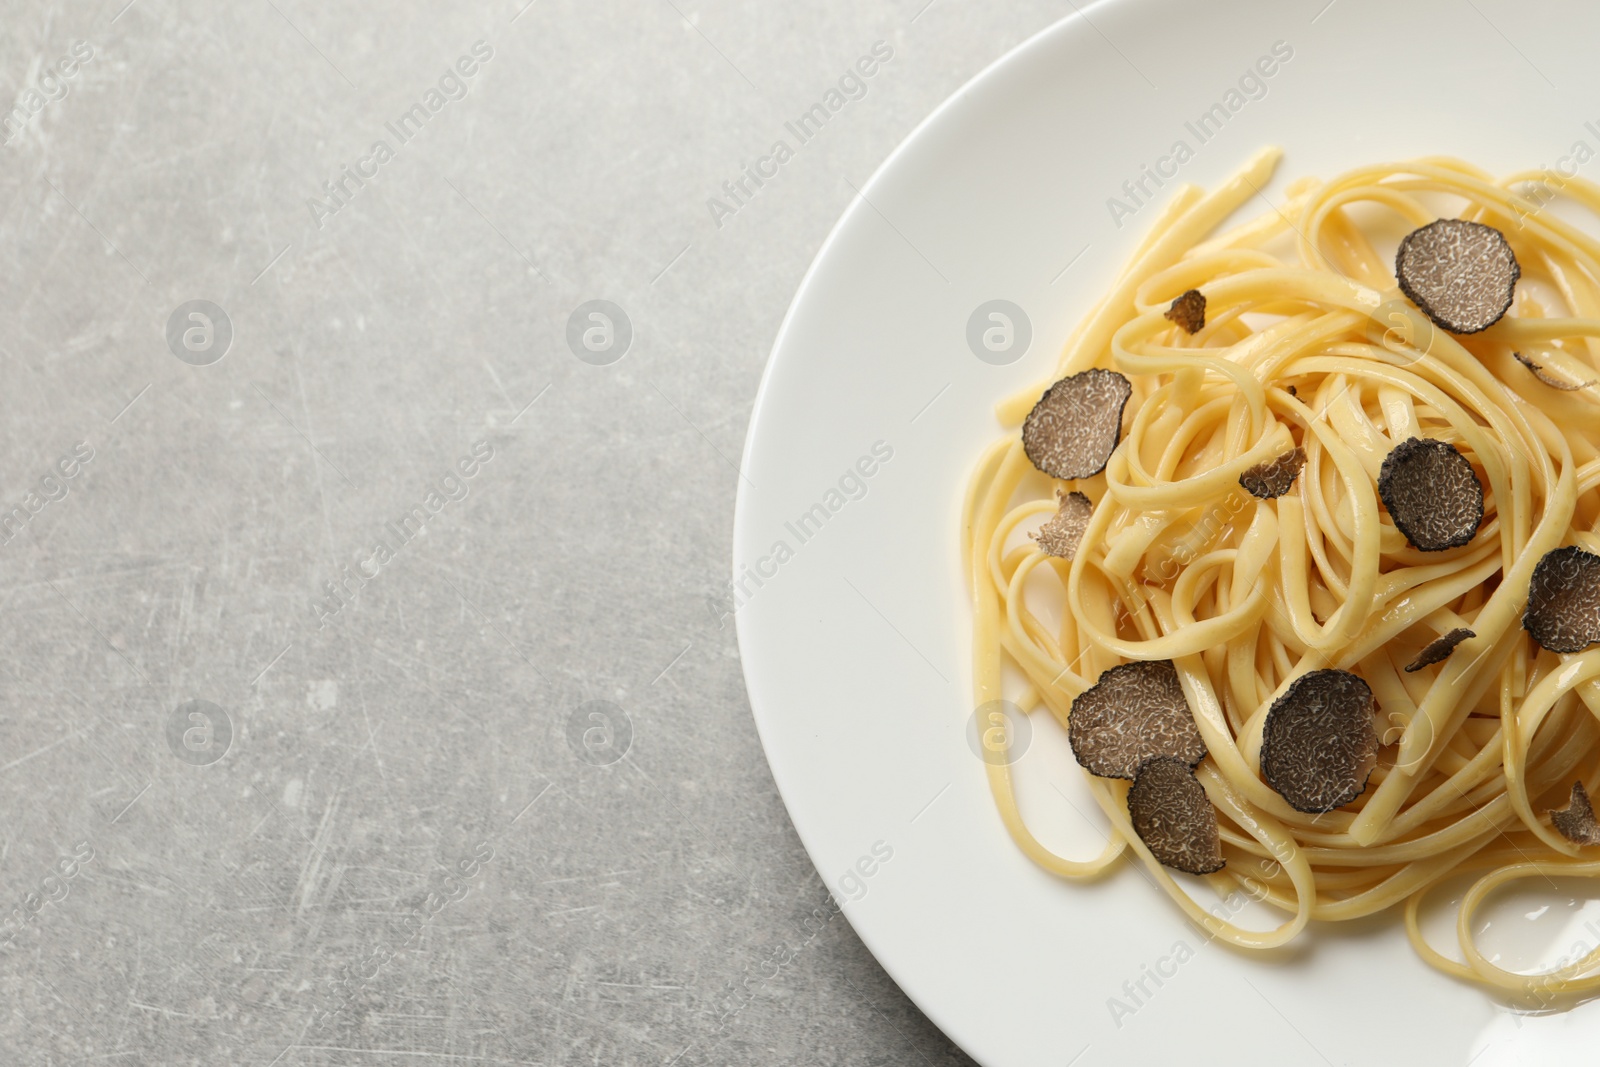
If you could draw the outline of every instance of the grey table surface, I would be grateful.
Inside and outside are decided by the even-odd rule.
[[[732,624],[714,606],[728,569],[737,465],[761,371],[786,306],[831,226],[884,157],[939,102],[1009,48],[1074,10],[1072,3],[635,1],[513,0],[468,3],[143,0],[10,0],[3,6],[0,255],[5,386],[0,402],[0,718],[1,1060],[8,1064],[952,1064],[969,1062],[901,993],[843,921],[805,922],[828,899],[772,784],[747,703]],[[823,131],[741,204],[723,189],[881,41],[894,53]],[[622,309],[607,322],[573,314],[594,299]]]

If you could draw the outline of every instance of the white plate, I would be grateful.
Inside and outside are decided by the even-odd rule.
[[[1287,150],[1268,200],[1291,178],[1424,153],[1455,153],[1498,172],[1560,161],[1578,140],[1600,152],[1600,65],[1592,60],[1600,13],[1573,3],[1339,1],[1194,3],[1127,0],[1089,7],[1011,52],[936,111],[889,159],[842,218],[805,279],[776,341],[752,420],[735,523],[735,579],[757,566],[768,576],[745,579],[735,618],[751,701],[771,768],[804,844],[858,934],[907,993],[953,1039],[985,1065],[1150,1063],[1183,1032],[1202,1044],[1190,1062],[1507,1064],[1592,1046],[1595,1004],[1554,1016],[1520,1016],[1426,967],[1411,951],[1396,918],[1315,930],[1272,961],[1206,943],[1128,866],[1095,886],[1061,882],[1034,868],[1005,835],[964,734],[970,714],[969,607],[958,569],[958,500],[975,457],[997,434],[995,400],[1049,374],[1062,341],[1150,221],[1153,206],[1115,224],[1106,201],[1182,139],[1195,151],[1178,176],[1209,187],[1268,142]],[[1058,729],[1044,716],[1020,765],[1025,813],[1047,841],[1082,857],[1094,854],[1100,822]],[[1563,898],[1534,922],[1535,904],[1501,907],[1495,941],[1513,962],[1550,958],[1600,931],[1594,908]],[[978,360],[965,342],[968,315],[989,299],[1013,300],[1032,318],[1033,342],[1019,362],[996,366]],[[1203,145],[1189,126],[1281,40],[1292,53]],[[857,487],[839,480],[881,440],[894,454]],[[1175,973],[1136,1005],[1123,986],[1156,965]],[[797,523],[816,504],[815,531]],[[1113,1014],[1111,997],[1138,1010]],[[1194,955],[1175,965],[1178,941]],[[1600,157],[1582,169],[1600,178]]]

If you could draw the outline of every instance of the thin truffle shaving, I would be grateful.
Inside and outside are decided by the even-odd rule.
[[[1512,352],[1513,357],[1540,381],[1546,385],[1559,390],[1568,391],[1577,391],[1594,385],[1599,379],[1591,379],[1581,382],[1570,382],[1557,377],[1547,372],[1542,365],[1519,352]]]
[[[1068,492],[1057,490],[1058,509],[1057,514],[1045,523],[1034,537],[1041,549],[1051,555],[1069,560],[1074,559],[1092,513],[1092,505],[1088,497],[1080,492]]]
[[[1253,496],[1263,499],[1270,499],[1282,496],[1289,491],[1304,465],[1306,455],[1303,447],[1296,447],[1290,451],[1249,469],[1240,476],[1239,483]]]
[[[1476,635],[1472,629],[1458,626],[1431,642],[1420,651],[1413,661],[1404,667],[1405,672],[1414,673],[1428,666],[1442,662],[1452,654],[1458,644]]]
[[[1190,289],[1174,299],[1164,316],[1192,335],[1198,333],[1205,326],[1206,297],[1197,290]]]
[[[1600,845],[1600,826],[1597,822],[1586,790],[1581,782],[1574,782],[1567,807],[1549,812],[1553,826],[1565,837],[1577,844],[1589,846]]]

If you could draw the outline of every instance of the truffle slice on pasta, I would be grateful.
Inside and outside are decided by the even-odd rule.
[[[1022,438],[1025,453],[1038,469],[1056,478],[1071,480],[1091,477],[1103,470],[1120,439],[1122,412],[1131,394],[1130,380],[1117,372],[1096,367],[1058,380],[1041,397],[1023,423]]]
[[[1564,391],[1578,391],[1596,384],[1598,379],[1592,379],[1582,382],[1571,382],[1558,377],[1545,370],[1544,366],[1519,352],[1512,352],[1513,357],[1542,383],[1552,388]]]
[[[1303,448],[1298,446],[1290,451],[1248,469],[1239,478],[1239,484],[1255,497],[1262,499],[1272,499],[1282,496],[1289,491],[1305,463],[1306,455]]]
[[[1376,708],[1371,690],[1363,679],[1346,670],[1326,669],[1309,672],[1294,681],[1272,705],[1264,722],[1260,761],[1264,780],[1297,811],[1322,814],[1359,798],[1376,763],[1379,744],[1373,721]]]
[[[1058,512],[1043,525],[1038,533],[1031,535],[1043,551],[1050,555],[1070,560],[1074,559],[1092,513],[1092,504],[1088,497],[1080,492],[1067,493],[1057,489]]]
[[[1394,523],[1412,546],[1427,553],[1465,546],[1471,541],[1484,517],[1484,489],[1470,463],[1453,445],[1438,439],[1412,437],[1395,447],[1383,461],[1378,482],[1379,494]]]
[[[1597,822],[1586,790],[1581,782],[1574,782],[1567,807],[1549,812],[1554,827],[1566,838],[1580,845],[1600,845],[1600,826]]]
[[[1548,650],[1559,653],[1577,653],[1600,639],[1600,557],[1575,545],[1547,552],[1534,568],[1522,624],[1537,643]]]
[[[1428,644],[1420,651],[1413,661],[1404,667],[1404,672],[1413,673],[1431,665],[1441,662],[1450,656],[1457,645],[1463,641],[1476,636],[1475,632],[1469,628],[1457,627]]]
[[[1156,756],[1175,756],[1192,768],[1208,753],[1171,660],[1129,662],[1103,672],[1096,684],[1073,700],[1068,722],[1069,742],[1080,765],[1100,777],[1132,779],[1141,764]]]
[[[1396,275],[1402,292],[1437,325],[1455,334],[1477,333],[1496,323],[1510,307],[1521,269],[1502,232],[1480,223],[1452,218],[1437,220],[1410,233],[1401,241],[1396,258]]]
[[[1156,859],[1165,866],[1196,875],[1212,873],[1224,867],[1216,812],[1190,766],[1181,759],[1173,756],[1157,756],[1140,765],[1127,797],[1130,819],[1137,834]]]
[[[1206,297],[1197,290],[1191,288],[1172,301],[1164,316],[1178,325],[1186,332],[1193,335],[1205,327]]]

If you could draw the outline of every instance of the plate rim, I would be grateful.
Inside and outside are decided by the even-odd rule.
[[[824,261],[856,220],[869,193],[933,125],[1026,54],[1052,43],[1060,35],[1076,31],[1080,22],[1089,24],[1086,14],[1111,6],[1132,6],[1135,0],[1091,0],[1034,32],[986,64],[941,101],[910,130],[881,161],[835,221],[810,262],[782,318],[766,358],[755,395],[740,458],[740,471],[749,468],[765,409],[769,404],[777,359],[791,332],[800,308],[808,300]],[[743,654],[748,640],[749,615],[733,613],[735,637],[740,651],[740,670],[764,758],[790,822],[813,868],[828,885],[808,831],[804,828],[780,782],[754,695],[751,660]],[[957,1021],[943,1017],[930,1006],[915,984],[879,950],[875,937],[862,928],[834,897],[830,887],[829,896],[854,933],[889,977],[918,1010],[966,1055],[982,1063],[970,1045],[957,1036],[962,1028]],[[734,582],[739,578],[740,550],[753,520],[749,484],[741,478],[736,490],[728,574]]]

